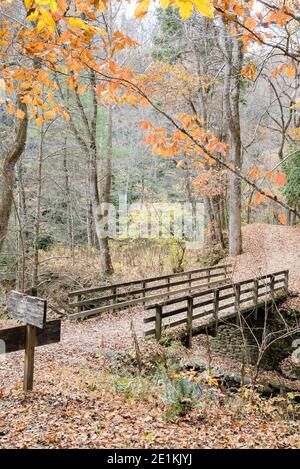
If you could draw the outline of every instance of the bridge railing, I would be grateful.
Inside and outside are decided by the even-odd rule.
[[[82,319],[90,316],[97,315],[105,311],[121,309],[141,303],[145,304],[157,300],[162,300],[177,295],[190,293],[197,290],[206,289],[218,285],[230,282],[232,277],[232,264],[219,265],[221,266],[207,267],[178,273],[140,279],[132,281],[73,291],[69,293],[69,299],[75,298],[75,301],[69,302],[70,307],[76,308],[77,312],[70,315],[70,319]]]
[[[206,289],[200,292],[171,299],[163,302],[150,305],[145,308],[148,310],[155,310],[155,314],[144,319],[144,324],[155,323],[155,327],[144,331],[145,336],[155,335],[155,338],[159,341],[161,337],[163,328],[172,328],[183,324],[187,325],[188,345],[191,340],[193,321],[202,318],[207,317],[206,326],[214,324],[217,326],[219,320],[232,317],[248,310],[256,309],[267,301],[272,301],[278,296],[281,290],[281,295],[288,295],[288,269],[283,271],[272,273],[240,282],[227,284],[214,288]],[[174,305],[179,306],[173,310]]]

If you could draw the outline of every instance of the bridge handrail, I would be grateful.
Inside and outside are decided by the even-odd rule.
[[[220,265],[211,267],[205,267],[198,269],[191,270],[177,273],[170,274],[166,274],[161,276],[153,277],[148,277],[130,281],[110,284],[105,286],[93,287],[86,289],[77,290],[69,292],[68,297],[80,296],[79,295],[105,291],[111,289],[115,287],[124,287],[138,284],[155,282],[156,281],[188,275],[190,274],[204,272],[218,270],[228,270],[228,274],[232,268],[232,264],[224,264]]]
[[[252,302],[251,308],[257,307],[259,297],[270,295],[272,300],[275,296],[275,292],[283,289],[286,295],[288,292],[288,280],[289,270],[282,270],[257,277],[208,289],[192,294],[150,305],[146,309],[150,310],[155,309],[157,313],[144,319],[144,324],[148,323],[155,322],[155,328],[145,331],[144,336],[155,335],[156,339],[160,340],[163,326],[162,321],[165,318],[177,315],[183,313],[187,313],[188,317],[167,323],[167,327],[173,327],[189,322],[189,328],[191,328],[192,320],[213,314],[214,319],[217,323],[219,312],[234,307],[236,312],[238,312],[242,303]],[[174,310],[164,312],[162,308],[185,301],[186,305]],[[210,306],[213,308],[193,315],[193,310],[202,306]],[[194,299],[213,294],[213,297],[196,304],[194,303]],[[220,297],[220,292],[232,289],[232,293]],[[233,302],[220,305],[219,302],[232,298]],[[252,297],[241,298],[241,296],[252,292]],[[245,285],[251,285],[251,288],[241,289]],[[270,279],[269,283],[261,283],[262,280],[267,280]],[[285,283],[276,288],[277,283]],[[268,291],[259,291],[267,287]],[[279,277],[283,275],[283,279]]]

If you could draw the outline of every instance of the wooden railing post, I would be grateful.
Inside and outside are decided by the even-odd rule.
[[[275,299],[275,294],[274,290],[275,286],[275,277],[274,275],[270,275],[270,295],[273,302]]]
[[[225,264],[224,269],[224,281],[226,279],[227,275],[227,267]]]
[[[36,339],[36,326],[26,324],[26,328],[25,351],[24,368],[24,372],[23,389],[26,393],[26,391],[32,391],[33,387],[34,365],[34,359]],[[32,288],[30,294],[32,296],[37,297],[37,292],[36,288]]]
[[[167,291],[170,292],[170,281],[171,283],[170,277],[167,277],[166,281],[167,285]],[[168,295],[167,297],[169,300],[170,296],[170,295]]]
[[[162,306],[158,304],[156,306],[156,311],[155,330],[155,337],[158,342],[161,338],[162,326]]]
[[[192,332],[193,312],[193,298],[192,296],[188,296],[187,299],[187,335],[186,344],[187,348],[191,348],[192,346]]]
[[[191,288],[192,284],[192,276],[190,272],[188,275],[188,278],[189,282],[188,283],[190,288]],[[188,290],[190,291],[190,289]]]
[[[146,284],[145,280],[142,284],[143,291],[142,295],[144,299],[146,295],[145,288],[146,290]],[[144,307],[145,305],[145,300],[143,303]]]
[[[258,299],[258,295],[259,283],[257,279],[254,279],[253,294],[253,302],[255,310],[255,320],[257,319],[257,315]]]
[[[210,288],[210,269],[208,269],[207,272],[207,280],[208,288]]]
[[[285,273],[284,278],[284,290],[286,294],[287,295],[288,295],[288,291],[289,279],[289,273],[288,269]]]
[[[214,292],[214,310],[213,314],[215,322],[215,332],[217,335],[218,326],[218,322],[219,304],[219,289],[215,289]]]
[[[117,288],[118,287],[114,286],[112,288],[112,293],[114,297],[113,300],[113,304],[116,304],[117,302]]]
[[[235,301],[235,310],[237,314],[237,316],[236,320],[238,325],[240,325],[240,293],[241,287],[240,283],[236,283],[235,285],[234,283]]]

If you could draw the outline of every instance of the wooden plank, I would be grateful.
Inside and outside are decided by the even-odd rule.
[[[170,282],[168,278],[168,283],[161,284],[134,290],[123,292],[118,292],[118,297],[125,297],[142,294],[145,298],[146,293],[158,290],[165,289],[172,291],[170,287],[178,286],[186,284],[189,284],[189,288],[184,289],[190,292],[192,283],[203,280],[207,280],[209,277],[203,277],[198,277],[191,280],[187,279],[174,282]],[[115,298],[114,294],[111,295],[91,298],[70,303],[69,304],[70,307],[86,306],[93,305],[97,305]],[[209,278],[221,277],[220,281],[224,282],[224,279],[221,274],[213,275]],[[193,286],[206,286],[208,282],[203,282]],[[220,283],[217,281],[215,281],[211,283]],[[145,282],[142,283],[145,284]]]
[[[186,344],[187,348],[191,348],[192,346],[192,333],[193,313],[193,297],[191,296],[188,297],[187,314],[187,339]]]
[[[214,291],[214,297],[207,300],[202,301],[193,305],[194,310],[204,306],[213,305],[215,300],[216,291],[218,292],[217,305],[219,312],[230,308],[236,305],[236,302],[227,303],[219,305],[220,302],[230,299],[236,299],[236,295],[233,290],[235,285],[229,285],[232,290],[231,293],[221,297],[219,295],[221,288],[218,288],[214,290],[210,289],[208,294],[208,289],[204,293],[205,295],[210,294]],[[168,317],[177,315],[181,313],[187,312],[187,306],[178,309],[166,312],[162,314],[162,318],[166,318]],[[175,304],[179,302],[187,301],[188,296],[183,296],[178,298],[161,303],[159,304],[162,306],[171,305]],[[249,302],[253,301],[253,305],[254,307],[257,301],[256,299],[254,302],[251,295],[244,298],[240,297],[239,302],[240,304]],[[244,295],[253,291],[253,285],[252,287],[245,290],[241,290],[239,296]],[[155,321],[155,316],[151,316],[144,319],[144,323],[149,323]],[[268,292],[268,290],[258,293],[258,297],[265,296]],[[260,289],[268,287],[269,283],[266,285],[264,284],[260,285]],[[145,309],[153,309],[157,305],[151,305]],[[273,291],[283,290],[284,286],[279,287]],[[258,280],[255,278],[254,283],[258,285]],[[197,316],[198,317],[202,317],[206,315],[205,313]],[[199,295],[192,295],[193,298],[197,298]],[[253,284],[253,280],[248,281],[248,283],[252,282],[252,286]],[[285,279],[280,279],[279,281],[283,282]],[[210,310],[207,314],[211,314]]]
[[[216,335],[217,333],[218,326],[218,322],[219,304],[219,290],[217,289],[215,289],[214,296],[214,311],[213,315],[215,320],[215,325]]]
[[[162,326],[162,306],[158,305],[157,305],[156,309],[156,313],[155,332],[155,337],[158,342],[161,338]]]
[[[215,309],[211,309],[211,310],[199,313],[200,314],[193,315],[193,320],[195,320],[207,316],[213,316],[214,310]],[[208,327],[212,327],[215,323],[215,318],[213,317],[209,321],[203,324],[197,325],[197,330],[204,329]],[[165,327],[170,328],[186,323],[186,318],[166,324]],[[236,317],[237,314],[236,311],[232,312],[232,309],[228,314],[221,317],[219,317],[219,323],[230,318]],[[273,303],[271,299],[266,299],[258,303],[257,306],[259,308],[267,304]],[[253,310],[253,305],[247,306],[241,311],[242,315],[252,310]],[[149,336],[155,334],[155,329],[149,329],[144,332],[144,336]],[[219,311],[227,308],[229,306],[234,307],[235,303],[229,305],[225,305],[226,308],[219,307]],[[283,299],[287,296],[284,293],[278,297]],[[281,288],[277,290],[283,290]]]
[[[125,297],[134,295],[145,294],[154,291],[164,289],[169,289],[169,287],[177,286],[187,284],[189,284],[189,280],[181,280],[171,283],[165,283],[148,287],[122,292],[118,292],[118,297]],[[114,299],[115,295],[110,295],[106,296],[91,298],[76,302],[69,303],[69,306],[74,307],[100,303]],[[206,280],[206,277],[199,277],[192,280],[195,281]],[[198,286],[206,285],[205,281]],[[145,284],[145,282],[142,283]]]
[[[158,299],[163,298],[169,295],[174,295],[179,293],[186,292],[186,288],[180,289],[149,296],[144,298],[137,298],[123,302],[118,303],[114,305],[107,305],[96,308],[78,313],[71,314],[69,317],[70,320],[74,320],[87,318],[93,316],[109,311],[117,309],[121,309],[141,303],[147,301],[157,300]],[[201,287],[201,285],[196,285],[188,289],[194,290]],[[216,282],[217,285],[220,282]]]
[[[7,311],[10,317],[26,324],[34,326],[41,329],[43,328],[46,322],[46,316],[47,304],[46,300],[32,296],[26,295],[16,291],[12,291],[9,297],[7,305]]]
[[[23,389],[25,392],[32,391],[33,387],[34,365],[34,355],[35,349],[36,335],[37,327],[30,325],[26,325],[25,348],[24,372]]]
[[[14,327],[5,329],[0,329],[0,340],[5,345],[3,352],[8,353],[19,351],[25,349],[26,341],[26,326],[18,326]],[[46,322],[44,329],[36,329],[35,345],[36,347],[48,345],[55,343],[60,342],[61,336],[61,320],[55,320]]]
[[[226,265],[215,266],[208,268],[204,268],[187,271],[173,274],[167,274],[162,276],[145,278],[131,281],[104,286],[98,287],[92,287],[87,289],[83,289],[70,292],[68,295],[70,297],[78,296],[80,294],[86,294],[96,292],[105,291],[110,289],[114,286],[120,287],[124,286],[128,286],[132,285],[141,284],[144,282],[150,283],[151,282],[158,281],[161,279],[173,278],[183,276],[190,273],[192,274],[194,273],[205,272],[208,270],[213,271],[232,267],[232,264],[224,264]]]

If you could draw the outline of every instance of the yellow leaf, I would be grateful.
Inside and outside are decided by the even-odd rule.
[[[181,1],[176,3],[176,4],[179,8],[179,14],[182,19],[188,19],[191,15],[193,11],[193,4],[189,1]]]
[[[36,123],[38,126],[42,126],[43,122],[43,118],[41,116],[36,119]]]
[[[57,4],[55,0],[49,0],[50,8],[51,12],[54,13],[57,11]]]
[[[56,24],[51,14],[45,8],[41,7],[39,7],[40,14],[42,17],[43,21],[50,31],[53,32],[55,31]]]
[[[168,8],[169,4],[170,4],[170,0],[160,0],[160,3],[163,9],[164,7],[164,9]]]
[[[68,20],[69,26],[70,26],[74,29],[75,29],[79,28],[84,30],[88,32],[90,32],[91,28],[79,18],[75,18],[73,17]]]
[[[37,20],[37,19],[39,15],[39,11],[37,9],[35,10],[30,14],[26,17],[26,21],[29,22],[31,22]]]
[[[209,0],[193,0],[195,7],[201,14],[209,18],[214,18],[214,13],[213,8]]]
[[[34,4],[34,0],[25,0],[25,5],[26,9],[30,9],[33,5]]]
[[[134,14],[135,18],[140,19],[144,18],[148,11],[150,4],[150,0],[141,0],[138,4],[135,10]]]

